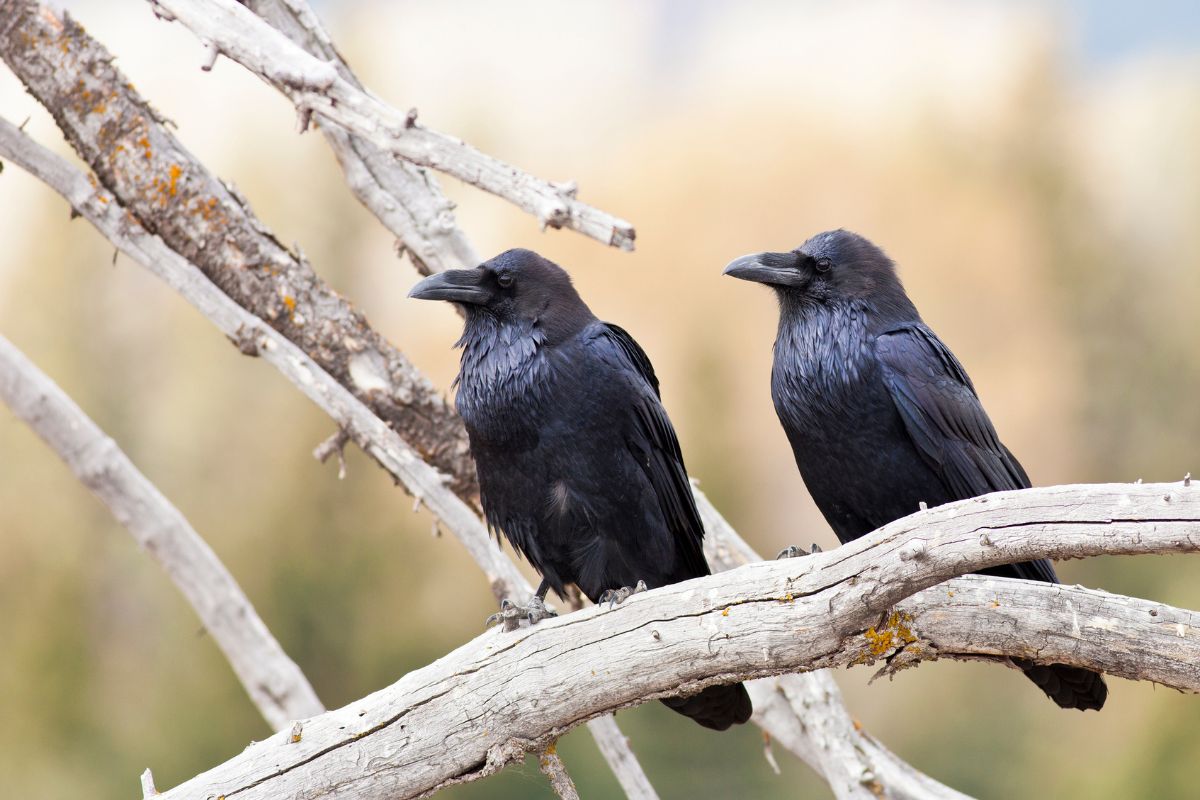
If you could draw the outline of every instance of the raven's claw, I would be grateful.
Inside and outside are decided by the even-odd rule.
[[[806,552],[800,547],[793,545],[788,547],[783,550],[776,556],[776,560],[799,557],[824,552],[816,543],[812,543],[810,551]]]
[[[557,616],[557,612],[547,607],[542,599],[535,594],[524,607],[506,599],[502,600],[500,611],[489,616],[485,622],[485,628],[501,622],[505,631],[512,631],[519,628],[523,619],[531,626],[542,620]]]
[[[602,605],[608,602],[610,610],[634,594],[649,590],[644,580],[639,580],[635,587],[631,588],[626,586],[615,590],[610,589],[605,591],[600,597],[597,605]]]

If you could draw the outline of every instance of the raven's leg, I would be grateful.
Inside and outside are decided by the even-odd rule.
[[[556,612],[545,605],[544,599],[550,588],[549,581],[543,580],[526,606],[521,606],[507,599],[502,600],[500,611],[488,617],[485,623],[485,628],[502,621],[506,631],[512,631],[520,627],[521,620],[527,620],[529,625],[533,625],[542,620],[557,616]]]
[[[776,560],[799,557],[824,552],[816,543],[812,543],[810,552],[806,552],[801,548],[794,545],[788,547],[783,550],[776,556]]]
[[[624,587],[614,590],[610,589],[605,591],[599,598],[598,605],[602,605],[607,602],[610,609],[627,599],[634,594],[641,592],[647,591],[648,587],[643,580],[639,580],[634,588]]]

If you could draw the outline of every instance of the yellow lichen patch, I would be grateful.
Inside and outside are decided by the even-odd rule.
[[[182,168],[177,164],[172,164],[169,169],[169,186],[168,190],[171,197],[176,195],[178,180],[182,174]]]
[[[729,616],[729,608],[725,608],[722,612],[722,616],[725,617]]]
[[[911,615],[901,612],[893,611],[880,629],[872,627],[866,631],[864,635],[867,640],[870,654],[877,657],[881,657],[893,650],[912,643],[917,640],[908,625],[912,620]]]
[[[997,599],[992,599],[994,600],[990,603],[992,608],[996,608],[1000,607],[1000,604]]]
[[[789,592],[783,596],[779,598],[779,602],[784,603],[791,603],[794,599],[794,595]]]
[[[283,301],[288,310],[289,317],[294,321],[295,315],[295,311],[297,303],[295,298],[289,295],[284,295]]]
[[[148,137],[144,135],[138,139],[136,143],[143,148],[145,158],[148,160],[152,160],[152,149]]]

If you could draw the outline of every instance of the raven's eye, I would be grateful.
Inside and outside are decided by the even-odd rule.
[[[824,273],[829,271],[832,265],[831,259],[826,258],[822,258],[817,260],[815,265],[817,272]]]
[[[498,276],[497,281],[498,285],[502,288],[510,288],[514,282],[513,275],[505,273]]]

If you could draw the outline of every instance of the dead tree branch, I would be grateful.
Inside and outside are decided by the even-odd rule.
[[[193,607],[253,701],[273,730],[284,729],[291,720],[318,715],[325,710],[305,676],[273,637],[231,574],[176,507],[146,478],[120,449],[55,383],[5,339],[0,336],[0,398],[58,454],[71,470],[106,506],[146,552],[160,564]]]
[[[548,779],[557,796],[564,800],[579,800],[579,795],[574,783],[566,769],[565,765],[557,752],[556,742],[551,742],[538,754],[539,769]]]
[[[159,116],[114,65],[114,57],[69,16],[29,0],[0,0],[0,56],[52,115],[77,153],[94,171],[99,181],[141,225],[194,265],[235,302],[297,345],[403,437],[429,464],[454,477],[456,490],[467,497],[474,494],[476,482],[465,434],[452,409],[433,386],[346,301],[321,280],[306,261],[282,247],[234,190],[211,174],[159,120]]]
[[[335,125],[321,125],[321,131],[341,164],[348,185],[357,198],[400,240],[418,270],[423,274],[454,268],[473,267],[482,260],[456,222],[453,214],[454,204],[442,192],[435,177],[428,170],[398,159],[391,153]],[[334,65],[343,79],[359,90],[364,88],[339,53],[314,12],[303,0],[249,0],[248,7],[311,54]]]
[[[181,22],[205,43],[249,69],[288,97],[301,115],[312,114],[414,164],[435,169],[502,198],[535,216],[544,227],[570,228],[611,246],[633,250],[635,233],[631,224],[578,201],[574,183],[552,184],[494,158],[453,137],[417,124],[415,111],[402,112],[380,101],[340,75],[336,63],[314,57],[234,0],[151,0],[153,6],[166,12],[165,17]]]
[[[957,573],[1030,558],[1200,551],[1200,491],[1175,484],[1052,487],[999,494],[920,512],[835,551],[805,558],[757,564],[637,595],[613,611],[594,607],[511,634],[491,632],[363,700],[309,721],[303,747],[284,750],[278,735],[165,794],[175,799],[237,794],[246,799],[304,793],[306,797],[416,797],[453,782],[493,772],[596,714],[712,683],[886,659],[894,667],[932,658],[1018,657],[1044,663],[1066,663],[1200,693],[1200,613],[1074,587],[970,576],[934,585]],[[360,764],[379,755],[378,769],[363,771]]]

